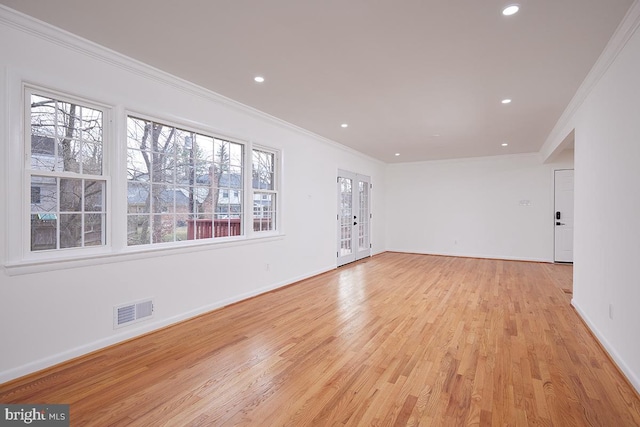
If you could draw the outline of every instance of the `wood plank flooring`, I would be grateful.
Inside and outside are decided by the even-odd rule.
[[[559,284],[566,281],[567,271],[536,263],[386,253],[219,310],[0,387],[0,403],[70,403],[72,426],[303,426],[307,425],[390,426],[640,426],[640,400],[575,314]]]

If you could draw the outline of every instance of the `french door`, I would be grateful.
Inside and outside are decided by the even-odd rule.
[[[371,186],[369,177],[345,171],[339,170],[337,181],[338,204],[337,225],[337,265],[339,266],[370,256],[371,251],[370,236],[370,194]]]

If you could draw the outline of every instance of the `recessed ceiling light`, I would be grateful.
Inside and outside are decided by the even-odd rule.
[[[431,136],[436,137],[440,137],[440,134],[434,134]]]
[[[508,143],[502,143],[501,146],[504,147],[508,146]]]
[[[510,16],[513,15],[519,11],[520,6],[516,4],[513,4],[509,5],[503,9],[502,14],[506,16]]]
[[[400,153],[395,153],[395,156],[400,156]]]
[[[503,104],[508,104],[512,102],[512,100],[510,99],[504,99],[500,102]]]
[[[256,76],[254,79],[255,82],[259,83],[263,83],[265,81],[264,77],[260,76]]]
[[[341,125],[342,128],[347,128],[348,126],[348,124],[346,123],[344,123],[342,124]]]

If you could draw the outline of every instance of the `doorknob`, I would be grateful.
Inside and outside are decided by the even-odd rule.
[[[354,221],[353,225],[357,225],[357,222]]]

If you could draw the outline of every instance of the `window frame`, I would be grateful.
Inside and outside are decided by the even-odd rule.
[[[251,180],[250,187],[251,212],[250,231],[256,235],[267,235],[280,233],[280,219],[281,195],[280,191],[281,179],[281,155],[280,150],[260,144],[254,144],[251,148],[251,176],[248,178]],[[255,188],[253,184],[253,155],[254,151],[258,151],[273,155],[273,189],[265,189]],[[267,200],[269,195],[274,198],[272,220],[275,224],[271,229],[255,230],[255,220],[256,210],[254,204],[256,195],[261,195],[260,200]]]
[[[127,120],[131,117],[173,127],[182,130],[225,141],[243,146],[243,189],[229,188],[230,196],[235,191],[240,191],[242,203],[242,234],[235,236],[231,236],[153,243],[134,245],[128,245],[126,241],[126,217],[124,220],[125,234],[123,252],[137,252],[152,251],[176,248],[191,248],[204,245],[223,245],[235,242],[247,242],[258,239],[282,236],[280,217],[280,190],[281,150],[264,144],[257,144],[253,140],[218,132],[207,126],[190,122],[180,118],[171,118],[158,114],[147,114],[134,109],[126,109],[122,115],[124,140],[122,144],[123,158],[120,162],[123,166],[123,180],[125,204],[123,216],[127,216],[126,188],[128,184],[126,158],[128,149],[126,132]],[[275,226],[273,230],[253,231],[253,196],[252,173],[253,169],[252,160],[254,150],[264,151],[274,155],[274,189],[269,193],[276,194],[275,213]]]
[[[21,231],[22,260],[29,262],[33,262],[63,259],[73,259],[106,254],[112,252],[112,220],[111,201],[112,195],[111,182],[111,162],[113,134],[112,127],[113,108],[97,101],[33,84],[23,83],[21,89],[22,112],[21,129],[22,133],[21,144],[22,162],[20,166],[22,173],[21,212],[20,217]],[[31,200],[32,177],[54,178],[58,180],[69,179],[85,181],[90,180],[104,183],[104,190],[102,195],[104,220],[103,244],[94,246],[90,245],[66,248],[60,247],[59,235],[56,239],[56,248],[39,250],[33,250],[31,246],[31,234],[32,230],[31,217],[32,213]],[[68,171],[52,171],[35,169],[31,167],[32,157],[31,104],[30,100],[33,95],[47,97],[58,102],[74,103],[81,107],[93,109],[102,112],[102,139],[101,143],[102,157],[101,174],[91,174]],[[83,208],[80,213],[85,214],[90,213]]]
[[[247,152],[250,142],[239,138],[230,137],[210,130],[204,127],[164,118],[158,115],[152,115],[140,113],[133,110],[126,110],[124,116],[124,122],[125,134],[127,131],[129,118],[134,119],[152,122],[160,125],[174,128],[188,133],[200,135],[204,137],[222,141],[232,144],[236,144],[242,146],[242,180],[240,181],[245,188],[245,181],[247,162]],[[126,235],[124,246],[126,251],[151,250],[166,247],[181,247],[185,246],[190,247],[194,245],[205,244],[214,244],[237,240],[245,240],[251,237],[247,235],[246,220],[246,212],[243,210],[247,203],[243,194],[242,203],[243,209],[241,213],[241,234],[237,235],[177,240],[166,242],[152,242],[135,245],[128,245]],[[123,164],[125,168],[123,182],[126,189],[130,181],[127,176],[127,162],[126,157],[130,148],[128,145],[128,135],[125,135],[125,139],[122,147],[124,152],[125,159]],[[125,201],[125,215],[128,219],[129,215],[128,210],[128,202]],[[211,212],[212,220],[217,215],[225,215],[221,212]],[[231,191],[235,188],[227,188],[219,187],[220,196],[223,190],[227,190]],[[243,192],[244,188],[238,190]],[[125,234],[127,233],[125,224]]]

